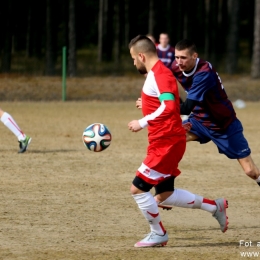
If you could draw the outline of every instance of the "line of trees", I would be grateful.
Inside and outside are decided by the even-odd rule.
[[[260,0],[163,0],[159,1],[151,0],[59,0],[52,1],[48,0],[37,1],[29,0],[19,1],[15,0],[8,0],[1,2],[0,15],[0,28],[2,35],[0,42],[1,60],[1,72],[12,72],[12,57],[22,52],[26,58],[36,57],[45,63],[45,75],[56,75],[55,67],[57,60],[61,55],[62,46],[68,46],[68,74],[72,77],[77,75],[77,50],[91,46],[96,46],[97,52],[96,62],[111,61],[119,68],[122,55],[126,51],[129,40],[138,34],[145,34],[150,33],[158,37],[159,33],[165,32],[169,34],[173,45],[182,38],[189,38],[195,41],[203,58],[209,60],[216,66],[225,58],[226,72],[230,74],[237,73],[239,59],[243,57],[251,62],[251,77],[260,78]]]

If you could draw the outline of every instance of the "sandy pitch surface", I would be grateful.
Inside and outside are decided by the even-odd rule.
[[[189,260],[204,259],[242,259],[240,252],[260,252],[260,212],[259,201],[260,189],[254,182],[244,175],[238,163],[219,154],[214,144],[200,145],[196,143],[189,143],[180,167],[182,174],[176,181],[176,187],[186,189],[209,198],[226,197],[229,201],[229,230],[224,234],[219,230],[218,223],[205,211],[175,208],[171,211],[160,211],[164,225],[169,233],[169,241],[167,247],[159,248],[137,249],[132,246],[150,230],[129,192],[129,188],[136,171],[145,155],[147,142],[146,131],[132,133],[128,131],[127,124],[130,120],[140,118],[140,111],[136,110],[133,102],[106,103],[102,102],[74,102],[60,103],[50,102],[48,103],[1,103],[1,107],[12,115],[24,131],[33,138],[28,151],[24,154],[17,154],[18,144],[14,136],[1,124],[0,129],[1,140],[0,155],[1,160],[0,173],[0,259],[8,260],[47,259],[107,259],[111,260],[142,259],[178,259]],[[255,162],[260,166],[260,115],[254,111],[260,111],[260,103],[248,103],[245,109],[236,111],[244,126],[244,132],[249,142]],[[95,121],[105,123],[111,130],[113,137],[111,146],[103,153],[94,153],[87,150],[82,144],[81,137],[84,128]],[[239,247],[239,240],[252,241],[252,247]]]

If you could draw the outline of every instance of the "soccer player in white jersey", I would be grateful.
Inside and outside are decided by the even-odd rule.
[[[3,124],[18,138],[19,145],[20,151],[19,149],[18,153],[24,153],[26,150],[28,146],[31,141],[31,139],[28,135],[27,137],[20,128],[12,117],[11,115],[6,112],[4,112],[0,107],[0,117]]]
[[[163,246],[167,244],[168,240],[168,235],[161,221],[158,206],[169,207],[175,206],[179,207],[205,210],[212,214],[219,222],[221,231],[224,232],[228,229],[228,222],[226,212],[228,205],[226,200],[222,198],[214,200],[207,199],[182,189],[174,189],[174,180],[181,173],[178,168],[178,164],[182,158],[186,147],[186,133],[183,127],[180,117],[178,86],[176,80],[169,69],[159,60],[154,43],[150,39],[142,35],[133,38],[129,44],[130,53],[136,67],[139,72],[147,75],[142,91],[142,110],[144,117],[139,120],[134,120],[128,123],[129,130],[133,132],[138,132],[147,126],[149,144],[146,157],[137,171],[130,190],[132,195],[150,226],[151,232],[143,239],[135,244],[135,247],[151,247],[159,245]],[[155,187],[156,194],[154,198],[150,192],[152,187]]]

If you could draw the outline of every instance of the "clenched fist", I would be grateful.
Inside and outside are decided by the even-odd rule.
[[[140,125],[138,120],[134,120],[130,122],[129,121],[128,126],[129,130],[133,132],[137,132],[143,129],[142,128]]]

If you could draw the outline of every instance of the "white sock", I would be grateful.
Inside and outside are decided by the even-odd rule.
[[[159,235],[164,235],[166,231],[165,230],[161,222],[157,204],[154,198],[150,192],[146,192],[144,193],[132,195],[139,207],[139,208],[148,222],[149,222],[151,230]]]
[[[19,127],[14,120],[11,115],[5,112],[4,112],[3,116],[2,114],[1,120],[8,129],[9,127],[9,130],[13,132],[13,134],[17,137],[19,141],[23,140],[27,137],[26,136]]]
[[[260,187],[260,175],[256,180],[256,181],[259,185]]]
[[[172,195],[167,198],[166,200],[161,203],[163,205],[174,206],[186,208],[201,209],[209,212],[213,214],[216,210],[217,209],[214,201],[206,199],[198,195],[192,193],[188,191],[180,189],[175,189]]]

